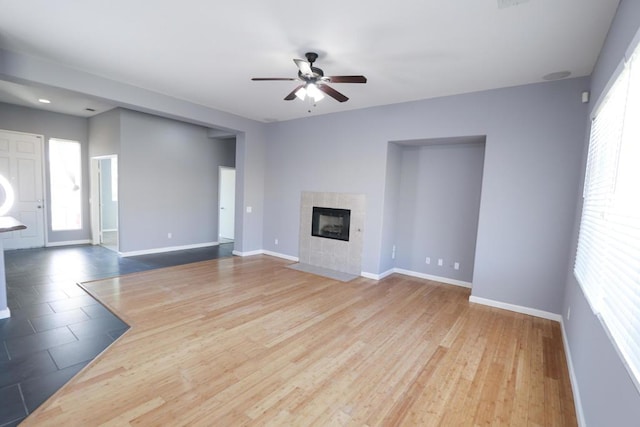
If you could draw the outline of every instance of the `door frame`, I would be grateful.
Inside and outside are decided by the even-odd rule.
[[[43,247],[49,247],[49,230],[48,219],[50,214],[48,200],[48,196],[50,196],[49,178],[47,174],[47,168],[44,162],[48,163],[48,146],[44,135],[28,132],[17,131],[6,129],[0,129],[0,131],[17,134],[33,136],[40,140],[41,170],[42,199],[41,200],[43,214],[42,215],[43,243]],[[11,177],[6,177],[11,183]]]
[[[101,201],[100,182],[100,160],[118,158],[118,154],[114,154],[110,155],[96,156],[90,158],[90,202],[91,230],[91,239],[92,245],[101,245],[101,212],[100,205]],[[119,224],[119,205],[118,203],[117,222]],[[119,235],[119,226],[118,227],[118,237]]]

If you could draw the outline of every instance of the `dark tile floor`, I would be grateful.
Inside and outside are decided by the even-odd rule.
[[[76,283],[153,269],[224,257],[232,255],[233,242],[213,247],[123,258],[114,252],[99,246],[81,246],[5,251],[5,262],[8,303],[12,317],[0,320],[0,427],[17,425],[21,421],[123,333],[127,330],[128,326],[81,289]]]

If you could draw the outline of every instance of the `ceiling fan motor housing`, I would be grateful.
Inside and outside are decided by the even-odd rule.
[[[307,52],[305,55],[306,58],[310,64],[312,64],[317,60],[318,56],[318,54],[314,52]]]

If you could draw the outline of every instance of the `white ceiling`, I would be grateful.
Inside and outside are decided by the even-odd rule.
[[[0,0],[0,47],[41,58],[160,93],[260,121],[286,120],[300,117],[543,81],[544,74],[568,70],[572,77],[590,75],[620,0],[325,0],[318,2],[279,0],[212,1],[208,0],[101,1],[95,0]],[[365,74],[368,84],[336,84],[332,85],[351,99],[343,104],[327,97],[314,108],[298,100],[282,100],[298,83],[294,82],[253,82],[250,77],[295,77],[297,70],[292,58],[302,58],[308,50],[321,54],[315,65],[330,75]],[[46,108],[54,110],[72,101],[77,115],[86,115],[87,98],[68,92],[66,102],[55,99]],[[20,103],[19,89],[3,83],[0,87],[0,101]],[[22,97],[39,97],[39,88],[22,89]],[[108,108],[109,102],[104,99],[99,108]]]

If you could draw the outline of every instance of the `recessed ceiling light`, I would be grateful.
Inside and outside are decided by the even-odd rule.
[[[41,103],[47,104],[50,104],[51,102],[50,100],[43,98],[41,98],[37,100]]]
[[[543,79],[549,81],[562,79],[567,77],[571,75],[571,71],[558,71],[560,72],[555,72],[547,74],[548,75],[543,76]]]

